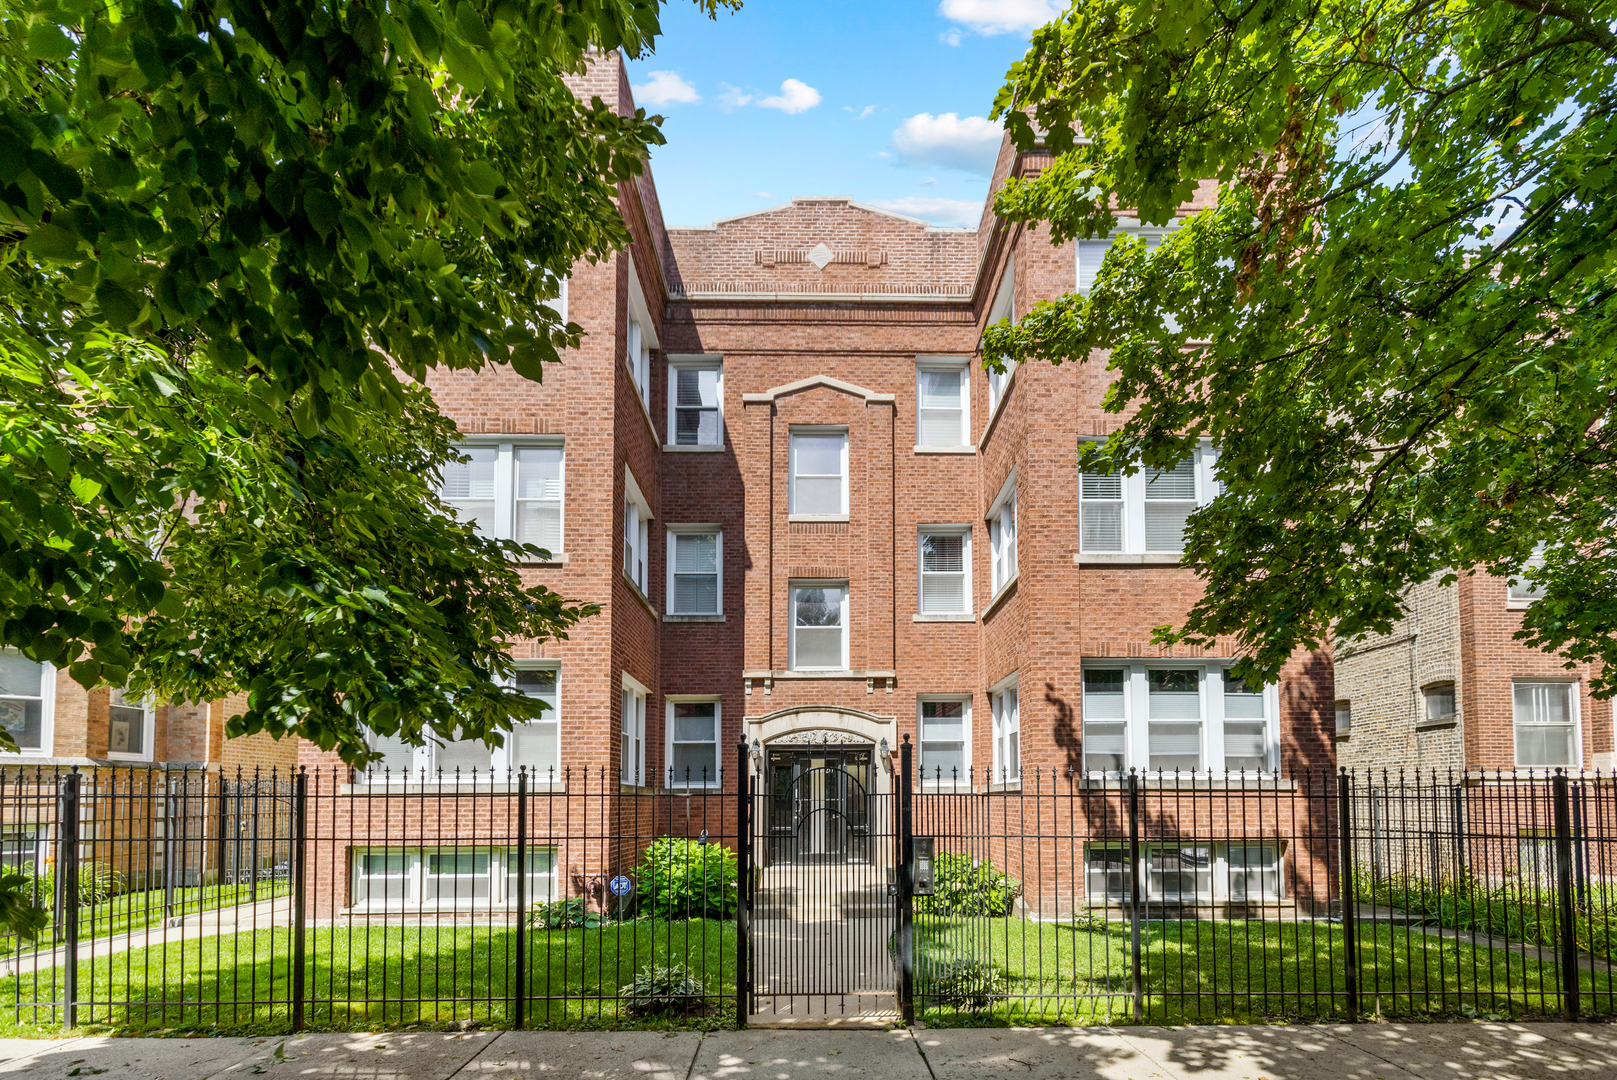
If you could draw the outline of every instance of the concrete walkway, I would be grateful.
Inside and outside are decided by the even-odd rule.
[[[1171,1028],[832,1030],[754,1030],[711,1033],[569,1032],[322,1034],[290,1038],[0,1040],[0,1077],[162,1080],[349,1078],[360,1080],[786,1080],[815,1077],[852,1080],[1346,1080],[1600,1080],[1617,1077],[1617,1027],[1606,1025],[1473,1023],[1459,1024],[1328,1026],[1215,1026]]]
[[[76,951],[81,962],[149,946],[176,945],[208,937],[291,925],[291,897],[284,896],[260,901],[212,909],[175,918],[172,922],[159,921],[146,927],[81,940]],[[43,971],[61,964],[68,953],[64,946],[0,958],[0,977]]]

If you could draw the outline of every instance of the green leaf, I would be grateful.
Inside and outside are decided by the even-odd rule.
[[[484,160],[476,160],[468,168],[467,173],[471,188],[477,195],[493,196],[503,181],[503,177],[491,164]]]
[[[445,63],[454,79],[470,94],[474,96],[481,94],[484,88],[484,75],[483,70],[475,54],[453,37],[443,39],[442,53]]]
[[[311,225],[323,239],[329,236],[336,227],[338,222],[340,206],[337,200],[327,192],[317,188],[308,190],[304,196],[304,208]]]
[[[72,477],[69,483],[70,488],[78,499],[87,505],[94,503],[98,498],[103,488],[99,482],[77,474]]]
[[[56,225],[47,223],[34,226],[23,245],[25,250],[44,259],[63,262],[76,262],[81,259],[77,235]]]
[[[57,61],[64,60],[71,56],[74,49],[74,43],[56,24],[48,22],[36,22],[29,27],[27,37],[27,49],[29,57],[45,61]]]
[[[114,282],[104,280],[96,287],[95,296],[103,315],[111,327],[124,329],[135,325],[140,319],[145,306],[143,299]]]
[[[495,48],[493,40],[480,16],[467,0],[460,0],[455,9],[456,26],[469,44],[477,48],[491,51]]]

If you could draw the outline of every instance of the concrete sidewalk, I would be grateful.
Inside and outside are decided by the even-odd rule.
[[[1022,1080],[1430,1080],[1588,1080],[1617,1077],[1617,1027],[1604,1024],[1465,1024],[1326,1026],[1215,1026],[1174,1028],[831,1030],[757,1030],[708,1034],[640,1032],[519,1032],[320,1034],[291,1038],[0,1040],[0,1076],[137,1080],[356,1078],[360,1080],[775,1080],[822,1077],[838,1080]]]

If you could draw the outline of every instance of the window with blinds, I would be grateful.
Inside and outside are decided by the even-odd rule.
[[[481,534],[498,537],[495,524],[497,493],[495,472],[499,456],[499,447],[495,445],[474,445],[454,448],[464,460],[451,461],[443,465],[440,494],[461,519],[472,522]]]
[[[562,544],[562,483],[563,449],[558,446],[516,447],[513,451],[515,471],[514,515],[516,540],[543,548],[553,553],[560,551]]]
[[[943,368],[917,368],[917,444],[924,447],[960,447],[969,444],[968,401],[968,368],[962,364]]]
[[[527,696],[543,701],[548,706],[539,719],[515,726],[506,740],[506,768],[500,771],[513,772],[526,768],[532,782],[553,783],[560,769],[559,742],[560,717],[559,708],[559,671],[553,667],[522,667],[516,671],[514,683],[516,689]]]
[[[847,481],[848,439],[846,432],[810,432],[792,434],[790,441],[791,488],[789,514],[829,516],[844,515],[848,513]]]
[[[1262,772],[1267,768],[1268,756],[1265,704],[1261,688],[1253,688],[1225,672],[1223,676],[1223,702],[1224,768],[1232,772]]]
[[[1091,773],[1120,774],[1126,769],[1127,749],[1126,673],[1123,669],[1103,668],[1086,668],[1083,673],[1083,692],[1082,705],[1084,770]]]
[[[971,603],[969,575],[969,533],[964,530],[924,532],[920,537],[920,613],[924,615],[959,614],[969,612]]]
[[[1124,505],[1123,478],[1120,474],[1085,472],[1081,474],[1080,525],[1080,550],[1084,552],[1109,553],[1124,551]]]
[[[1197,507],[1196,473],[1194,458],[1188,458],[1168,470],[1147,470],[1144,500],[1144,539],[1146,553],[1173,553],[1183,551],[1185,523]]]
[[[923,783],[950,785],[969,783],[969,744],[968,723],[970,699],[952,698],[944,700],[922,699],[919,704],[920,774]]]
[[[1202,711],[1199,670],[1190,668],[1148,669],[1148,768],[1152,771],[1196,771],[1202,767]]]
[[[720,361],[704,359],[700,361],[681,360],[670,364],[670,397],[671,407],[670,428],[673,434],[673,444],[680,446],[719,446],[723,445]]]
[[[671,529],[669,538],[672,565],[670,571],[669,613],[677,615],[718,615],[721,611],[721,567],[722,533],[717,531],[683,532],[676,527]]]
[[[720,783],[718,743],[720,704],[717,700],[702,701],[678,701],[669,703],[670,720],[669,787],[713,787]]]
[[[565,448],[559,440],[540,443],[476,443],[454,448],[465,460],[447,462],[442,468],[439,489],[440,498],[462,519],[472,522],[481,534],[495,538],[510,539],[540,547],[554,555],[563,551]]]
[[[52,699],[52,671],[45,664],[29,659],[16,649],[0,648],[0,722],[10,733],[23,753],[47,753],[51,750],[49,734]]]
[[[1577,764],[1577,706],[1574,682],[1518,681],[1513,684],[1513,704],[1516,764],[1520,767],[1571,767]]]

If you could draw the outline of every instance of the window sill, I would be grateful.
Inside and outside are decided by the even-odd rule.
[[[522,568],[566,567],[570,561],[570,555],[566,553],[552,553],[550,560],[538,560],[518,559],[512,560],[513,565]]]
[[[107,759],[111,761],[123,764],[134,763],[150,763],[154,760],[150,754],[128,754],[108,752]]]
[[[914,453],[918,455],[975,455],[977,451],[976,447],[968,445],[952,446],[940,446],[914,445]]]
[[[658,612],[650,601],[641,590],[637,583],[625,573],[622,573],[622,579],[634,597],[651,616],[654,620],[658,618]]]
[[[1451,729],[1457,727],[1460,719],[1457,715],[1419,721],[1415,725],[1415,731],[1427,731]]]
[[[1179,567],[1183,565],[1183,555],[1178,553],[1160,553],[1138,554],[1116,553],[1075,553],[1072,560],[1076,565],[1089,566],[1164,566]]]
[[[726,448],[722,443],[717,445],[694,445],[662,444],[662,451],[666,453],[724,453]]]
[[[1140,790],[1241,790],[1294,791],[1297,786],[1295,780],[1266,775],[1244,777],[1196,776],[1151,778],[1140,777]],[[1126,777],[1078,776],[1077,781],[1082,790],[1127,790],[1128,782]]]
[[[1022,783],[1019,779],[1014,781],[984,785],[982,789],[983,793],[1020,793],[1022,789]]]
[[[1517,600],[1507,599],[1505,605],[1506,610],[1525,610],[1531,607],[1535,601],[1531,600]]]
[[[726,623],[726,616],[722,614],[699,615],[695,614],[663,614],[662,621],[666,623]]]
[[[849,680],[866,679],[896,679],[896,670],[829,669],[825,670],[804,670],[786,669],[784,670],[758,670],[742,672],[742,679],[770,679],[777,680],[810,679]]]
[[[675,784],[658,789],[658,794],[673,795],[687,795],[693,793],[705,793],[722,791],[722,782],[702,783],[698,782],[686,784]]]
[[[983,609],[980,617],[985,621],[1016,590],[1019,580],[1019,574],[1012,576],[1000,589]]]
[[[817,522],[848,523],[850,518],[848,514],[788,514],[788,523],[804,523]]]
[[[961,612],[963,613],[921,614],[912,615],[912,621],[916,623],[974,623],[978,620],[976,614],[972,612]]]

